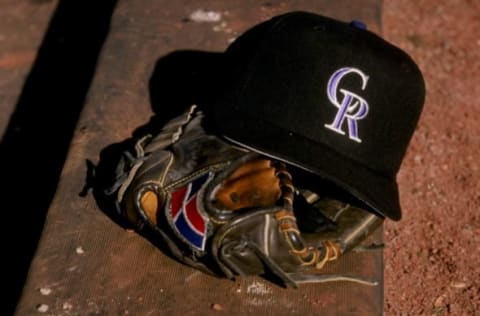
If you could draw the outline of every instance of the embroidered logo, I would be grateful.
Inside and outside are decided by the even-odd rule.
[[[207,232],[207,227],[208,219],[200,211],[197,203],[198,199],[198,193],[208,179],[209,175],[206,174],[171,193],[170,198],[170,203],[168,211],[172,219],[174,228],[179,235],[194,248],[198,250],[204,251]]]
[[[339,69],[329,78],[327,88],[327,94],[330,101],[334,106],[338,108],[334,121],[330,124],[325,124],[324,126],[329,129],[344,136],[346,131],[343,130],[345,120],[347,121],[348,133],[350,139],[355,141],[361,143],[358,133],[357,121],[366,117],[368,113],[368,105],[367,101],[353,92],[340,88],[340,90],[342,96],[341,100],[338,100],[338,93],[339,85],[343,77],[347,75],[354,74],[358,75],[361,79],[361,89],[365,90],[369,77],[357,68],[346,67]]]

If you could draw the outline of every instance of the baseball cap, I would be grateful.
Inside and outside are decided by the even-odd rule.
[[[425,87],[421,72],[411,57],[402,50],[369,31],[359,21],[348,23],[309,12],[294,11],[274,17],[251,28],[234,41],[225,52],[229,74],[225,81],[223,89],[210,108],[215,127],[222,136],[233,143],[286,162],[318,175],[347,191],[378,214],[396,220],[402,218],[396,176],[422,111],[425,94]]]

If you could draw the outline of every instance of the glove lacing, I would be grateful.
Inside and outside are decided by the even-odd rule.
[[[331,241],[327,240],[322,242],[323,247],[319,248],[307,245],[303,239],[297,225],[295,216],[293,212],[293,204],[295,188],[292,182],[292,176],[287,170],[285,164],[278,162],[275,167],[277,171],[276,174],[280,181],[280,188],[282,193],[281,200],[283,209],[275,214],[275,218],[278,220],[280,230],[283,234],[291,249],[290,252],[299,258],[304,266],[313,266],[317,269],[322,269],[326,263],[337,259],[341,253],[339,245]]]

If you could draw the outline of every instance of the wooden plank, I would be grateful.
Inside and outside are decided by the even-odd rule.
[[[222,52],[231,40],[253,25],[274,15],[293,10],[307,10],[347,20],[358,19],[365,21],[373,30],[380,31],[380,1],[372,0],[352,1],[301,1],[260,3],[254,0],[238,1],[184,1],[180,3],[163,0],[146,0],[136,4],[127,0],[118,2],[114,12],[108,37],[102,49],[88,94],[71,142],[66,160],[47,215],[42,235],[16,313],[20,315],[34,314],[41,307],[56,315],[124,314],[141,315],[208,315],[214,306],[229,314],[259,313],[280,315],[339,314],[382,314],[383,294],[383,270],[382,253],[352,253],[328,268],[327,272],[347,271],[364,275],[380,281],[380,286],[374,287],[345,283],[306,285],[296,290],[283,288],[257,277],[246,278],[233,281],[211,277],[184,266],[171,259],[142,237],[124,229],[101,209],[92,195],[79,196],[86,179],[86,159],[98,161],[101,149],[129,138],[136,129],[145,124],[156,113],[162,122],[179,112],[206,93],[214,93],[218,55],[213,52]],[[198,9],[211,10],[221,14],[220,21],[199,23],[188,18]],[[86,15],[80,22],[88,24],[90,19]],[[381,230],[375,238],[381,238]]]

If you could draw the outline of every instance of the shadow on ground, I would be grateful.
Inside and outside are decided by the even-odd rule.
[[[2,315],[8,315],[14,312],[26,278],[31,261],[39,241],[48,209],[56,191],[58,182],[66,157],[75,127],[84,104],[85,98],[94,74],[98,57],[108,32],[110,22],[117,0],[95,1],[73,1],[61,0],[58,5],[46,33],[34,64],[28,76],[2,141],[0,149],[4,203],[11,206],[3,209],[4,223],[2,243],[4,243],[2,279],[6,290],[2,300]]]
[[[99,208],[117,224],[125,228],[132,227],[119,214],[118,207],[115,202],[115,192],[123,181],[130,166],[133,149],[137,140],[148,134],[154,135],[158,134],[166,123],[173,118],[179,116],[193,104],[203,107],[210,103],[220,89],[222,77],[224,57],[222,53],[187,50],[183,51],[175,51],[158,59],[149,81],[149,89],[151,106],[154,114],[147,123],[139,127],[132,133],[132,137],[117,143],[110,144],[100,151],[100,159],[97,165],[87,159],[87,173],[85,187],[79,196],[85,196],[92,187],[93,195]],[[157,247],[167,252],[161,244],[155,243]],[[150,238],[147,231],[146,237],[153,242],[156,238]]]

